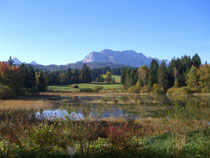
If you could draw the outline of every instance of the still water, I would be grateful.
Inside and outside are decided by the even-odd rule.
[[[162,96],[142,96],[133,94],[131,95],[119,95],[95,96],[90,96],[74,97],[70,96],[63,99],[57,100],[54,104],[50,109],[41,109],[35,113],[35,117],[41,119],[66,119],[66,117],[76,120],[80,119],[89,118],[124,118],[128,119],[151,118],[156,118],[165,117],[169,119],[172,117],[181,117],[191,119],[200,119],[205,120],[209,122],[210,116],[210,96],[178,96],[174,97]]]

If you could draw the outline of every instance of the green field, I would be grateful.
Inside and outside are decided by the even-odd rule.
[[[120,83],[121,81],[121,76],[117,75],[112,75],[112,78],[114,78],[116,83]],[[104,75],[102,75],[105,80],[106,77],[105,73]]]
[[[123,88],[123,85],[122,85],[118,83],[113,84],[103,83],[83,83],[79,84],[74,84],[68,85],[52,86],[48,86],[48,90],[57,91],[70,91],[75,92],[80,90],[81,89],[90,88],[94,89],[92,88],[99,87],[103,87],[103,90],[112,90],[114,89],[119,90]],[[74,88],[73,89],[74,85],[78,85],[80,87],[78,88]]]

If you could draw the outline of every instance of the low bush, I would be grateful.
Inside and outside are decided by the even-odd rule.
[[[26,91],[28,91],[24,88],[20,88],[22,89],[19,89],[14,93],[18,96],[22,96],[26,95]]]
[[[162,88],[156,84],[154,84],[151,92],[149,93],[156,95],[160,94],[164,94],[164,92],[163,88]]]
[[[91,93],[95,92],[94,89],[90,88],[83,88],[85,89],[80,89],[80,92]]]
[[[206,88],[202,88],[201,91],[203,93],[210,93],[210,87],[204,87]]]
[[[91,93],[96,93],[102,90],[104,88],[100,86],[96,86],[98,87],[93,88],[95,89],[89,88],[80,89],[79,93],[80,92]]]
[[[148,86],[150,85],[146,85],[141,89],[140,93],[149,93],[153,90],[152,87]]]
[[[140,88],[136,86],[133,86],[129,88],[128,91],[128,92],[133,93],[139,93],[141,89]]]
[[[34,87],[27,89],[27,94],[39,94],[39,91],[37,87]]]
[[[103,88],[102,86],[98,86],[94,88],[94,92],[96,92],[96,93],[104,89]]]
[[[12,89],[6,86],[0,85],[0,99],[7,99],[15,97],[15,94]]]
[[[53,147],[57,145],[58,139],[57,131],[53,125],[49,125],[48,123],[43,123],[38,126],[34,126],[32,129],[30,136],[30,142],[32,143],[31,146],[35,152],[45,155],[52,151]]]
[[[74,85],[73,88],[79,88],[79,86],[78,85]]]
[[[167,92],[168,95],[185,95],[193,93],[192,92],[189,88],[185,87],[177,88],[171,87],[173,88],[168,89]]]

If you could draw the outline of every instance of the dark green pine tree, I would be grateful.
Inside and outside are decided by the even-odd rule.
[[[67,71],[66,70],[67,79],[67,83],[70,84],[72,83],[72,71],[69,67]]]
[[[158,76],[158,66],[159,68],[157,60],[153,59],[151,62],[149,72],[149,82],[150,86],[153,86],[153,84],[157,84]]]
[[[77,69],[75,70],[74,79],[74,83],[79,83],[79,70]]]
[[[199,54],[195,54],[192,59],[192,63],[195,67],[199,68],[201,64],[201,60],[199,56],[197,55]]]
[[[132,86],[131,83],[132,83],[131,79],[132,81],[131,76],[131,70],[132,69],[128,68],[127,67],[126,71],[125,75],[126,73],[125,77],[125,81],[124,85],[125,89],[127,89]]]
[[[89,83],[92,82],[91,75],[91,71],[89,67],[85,64],[83,64],[81,71],[80,78],[81,82],[85,83]]]
[[[158,84],[162,89],[163,87],[163,91],[166,92],[166,91],[169,87],[169,77],[165,62],[162,62],[161,65],[158,70]]]
[[[36,86],[36,78],[34,68],[32,66],[28,67],[24,64],[21,64],[20,67],[21,74],[23,85],[25,88],[31,88]]]
[[[183,66],[183,69],[185,72],[186,75],[190,70],[192,65],[192,61],[190,56],[188,56],[184,55],[186,56],[182,57],[180,62],[181,62]]]
[[[122,71],[121,80],[121,84],[125,86],[126,78],[126,68],[124,67]]]
[[[46,89],[45,82],[42,70],[38,76],[37,83],[37,87],[39,90],[40,91],[45,91]]]
[[[11,68],[13,66],[14,62],[11,56],[10,55],[8,62],[8,64]]]
[[[35,71],[33,67],[31,66],[29,67],[28,68],[28,80],[27,85],[30,89],[31,88],[36,86],[36,82]]]
[[[130,75],[130,86],[132,86],[136,85],[138,75],[137,72],[136,68],[132,68]]]
[[[104,80],[103,76],[102,76],[99,74],[96,79],[95,81],[98,82],[104,82]]]

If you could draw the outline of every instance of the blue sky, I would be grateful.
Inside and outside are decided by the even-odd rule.
[[[133,50],[141,52],[147,56],[156,57],[162,59],[170,59],[174,57],[180,57],[186,54],[191,56],[197,53],[201,56],[203,62],[206,61],[210,62],[210,0],[7,0],[0,0],[0,60],[6,60],[10,56],[19,58],[22,61],[30,62],[33,60],[41,64],[65,64],[75,62],[84,58],[90,51],[99,51],[104,49],[123,50]]]

